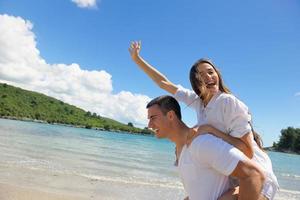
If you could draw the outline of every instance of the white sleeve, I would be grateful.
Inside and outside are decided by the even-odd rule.
[[[190,90],[186,89],[179,85],[178,84],[178,88],[175,94],[174,93],[174,98],[178,101],[185,103],[185,104],[194,108],[197,108],[197,101],[201,100],[199,96],[194,92]]]
[[[247,133],[251,132],[251,128],[250,123],[251,119],[251,115],[249,114],[248,107],[243,103],[239,100],[233,96],[228,96],[230,97],[226,98],[224,106],[225,106],[224,111],[224,117],[226,128],[226,130],[231,136],[239,138],[243,137]]]
[[[191,144],[191,150],[197,161],[204,162],[206,163],[217,171],[226,176],[228,176],[233,172],[237,165],[239,161],[244,161],[246,158],[244,154],[236,148],[220,139],[216,137],[209,134],[205,134],[198,137],[194,140],[196,141]]]

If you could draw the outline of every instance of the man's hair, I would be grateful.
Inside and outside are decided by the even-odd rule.
[[[169,111],[173,110],[175,113],[178,119],[181,120],[181,113],[180,106],[176,99],[173,97],[168,95],[165,95],[157,97],[152,100],[147,104],[146,108],[148,108],[154,105],[158,105],[165,116]]]

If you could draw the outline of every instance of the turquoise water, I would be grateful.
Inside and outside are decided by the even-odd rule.
[[[185,195],[174,165],[174,145],[166,140],[161,140],[148,136],[114,133],[69,127],[0,119],[0,182],[8,183],[37,188],[49,191],[77,194],[92,199],[172,199],[182,199]],[[281,190],[275,199],[300,199],[300,156],[272,152],[268,152],[273,163],[273,167],[281,186]]]
[[[287,189],[296,191],[300,191],[300,155],[296,155],[283,153],[273,152],[267,152],[270,157],[272,161],[274,172],[276,175],[282,189]]]

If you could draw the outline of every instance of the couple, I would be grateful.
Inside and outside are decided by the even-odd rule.
[[[158,138],[167,138],[176,144],[176,155],[178,159],[178,169],[185,189],[190,200],[211,200],[220,199],[224,200],[237,199],[270,200],[274,199],[275,194],[278,189],[278,183],[272,169],[272,165],[270,159],[262,149],[261,141],[258,134],[255,133],[251,125],[251,118],[247,106],[230,93],[229,89],[224,84],[220,73],[210,60],[201,59],[194,64],[190,71],[190,79],[193,91],[182,88],[175,85],[171,82],[162,74],[146,62],[139,54],[141,47],[140,42],[132,42],[129,50],[132,58],[141,69],[156,83],[163,89],[174,95],[175,98],[168,96],[164,96],[156,98],[147,105],[149,122],[148,127],[154,129]],[[181,114],[179,105],[176,99],[185,103],[195,109],[198,118],[197,129],[188,128],[181,120]]]

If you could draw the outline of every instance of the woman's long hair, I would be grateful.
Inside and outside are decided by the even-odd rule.
[[[253,134],[254,139],[260,149],[263,150],[263,142],[261,136],[255,131],[254,130],[252,123],[253,122],[249,122],[250,126],[251,126],[251,130]]]
[[[231,94],[229,93],[231,93],[229,89],[225,85],[220,72],[216,67],[211,60],[203,58],[201,58],[195,63],[193,65],[190,70],[190,82],[193,89],[196,94],[203,100],[207,99],[208,95],[207,89],[200,75],[199,69],[199,65],[203,63],[206,63],[212,66],[216,72],[218,76],[219,80],[219,90],[225,93]]]
[[[208,95],[207,89],[201,77],[199,69],[199,65],[205,63],[206,63],[212,66],[216,72],[218,76],[219,80],[219,90],[224,93],[231,94],[229,88],[225,85],[220,72],[210,59],[202,58],[200,59],[194,63],[190,70],[190,82],[193,89],[196,94],[200,97],[202,101],[205,101],[208,97],[209,93]],[[254,130],[251,122],[249,122],[253,135],[255,141],[261,150],[262,148],[263,150],[263,143],[261,138],[259,134],[256,132]]]

